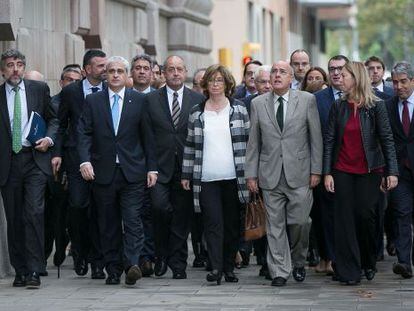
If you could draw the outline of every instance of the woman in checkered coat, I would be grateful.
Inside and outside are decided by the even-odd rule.
[[[204,224],[204,231],[209,258],[213,270],[207,274],[207,281],[220,284],[223,273],[226,282],[238,282],[238,278],[234,274],[234,259],[238,248],[240,219],[240,209],[242,205],[249,197],[244,174],[245,154],[250,124],[247,110],[243,103],[231,97],[235,87],[235,81],[232,75],[223,65],[212,65],[206,70],[201,84],[207,99],[201,104],[194,106],[189,117],[188,128],[188,134],[184,154],[182,177],[182,187],[187,190],[193,189],[195,212],[201,212]]]

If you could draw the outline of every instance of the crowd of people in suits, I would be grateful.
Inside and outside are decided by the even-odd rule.
[[[414,109],[414,70],[409,62],[399,62],[391,70],[392,88],[384,80],[385,65],[379,57],[372,56],[364,63],[350,60],[344,55],[333,56],[328,62],[327,71],[320,67],[311,67],[309,53],[303,49],[295,50],[288,61],[278,61],[268,66],[254,59],[245,65],[242,83],[238,85],[228,68],[218,64],[195,70],[191,89],[186,86],[187,68],[184,59],[177,55],[168,56],[161,65],[145,54],[136,55],[131,62],[120,56],[108,57],[102,50],[90,50],[85,53],[82,66],[74,64],[65,65],[60,78],[61,91],[51,98],[49,88],[40,73],[26,70],[26,58],[19,50],[12,49],[2,52],[0,70],[5,81],[0,87],[0,188],[5,210],[10,261],[15,271],[14,287],[40,288],[40,276],[47,276],[47,259],[55,249],[52,262],[59,267],[65,259],[69,245],[76,275],[105,280],[106,285],[120,285],[122,274],[126,285],[132,286],[142,277],[161,277],[171,270],[173,279],[187,279],[188,241],[190,231],[194,255],[193,267],[207,269],[206,281],[220,285],[223,277],[226,282],[235,283],[239,280],[235,269],[248,265],[253,252],[261,266],[259,275],[271,280],[271,286],[284,286],[291,275],[298,283],[305,280],[308,266],[345,285],[359,285],[362,277],[372,281],[377,271],[376,262],[384,259],[384,231],[387,253],[398,258],[391,269],[403,278],[412,278],[414,154],[412,117]],[[266,237],[253,241],[243,240],[245,208],[253,193],[259,193],[263,198],[266,215]],[[32,112],[38,113],[46,123],[46,132],[33,144],[27,138]]]

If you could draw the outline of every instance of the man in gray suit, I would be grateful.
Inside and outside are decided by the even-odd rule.
[[[273,286],[281,286],[285,285],[293,267],[292,273],[295,280],[301,282],[305,279],[306,273],[304,266],[307,252],[310,223],[309,215],[313,199],[311,190],[319,183],[322,166],[322,137],[315,97],[310,93],[289,89],[293,76],[293,71],[287,62],[279,61],[272,66],[270,77],[273,91],[259,96],[252,101],[251,112],[251,127],[249,141],[247,146],[245,174],[249,190],[257,193],[259,185],[263,191],[263,195],[267,216],[267,229],[268,245],[267,260]]]

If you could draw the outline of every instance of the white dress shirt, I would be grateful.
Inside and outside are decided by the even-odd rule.
[[[84,98],[85,97],[90,94],[93,93],[92,90],[93,87],[98,87],[101,92],[103,88],[103,84],[102,82],[95,86],[92,85],[87,78],[83,80],[82,85],[84,94]]]
[[[204,113],[203,144],[203,150],[202,173],[201,181],[206,182],[235,179],[236,177],[231,136],[229,122],[229,117],[230,105],[229,103],[219,112],[205,110]]]
[[[179,90],[175,91],[167,86],[166,85],[168,101],[171,115],[172,113],[172,104],[173,102],[174,92],[177,92],[178,94],[178,101],[180,109],[181,109],[182,105],[183,96],[184,86],[182,86]]]
[[[26,138],[23,134],[27,132],[27,128],[29,119],[28,112],[27,102],[24,81],[23,80],[18,84],[21,106],[21,121],[22,145],[28,147],[32,145]],[[15,92],[12,85],[6,83],[5,87],[6,91],[7,104],[10,122],[11,129],[13,129],[14,113],[14,108]]]

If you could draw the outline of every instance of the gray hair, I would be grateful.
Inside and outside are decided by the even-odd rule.
[[[396,64],[395,64],[391,72],[391,74],[392,76],[402,74],[406,74],[409,79],[413,79],[414,77],[414,73],[412,65],[409,62],[403,61]]]
[[[259,66],[256,70],[255,69],[254,76],[255,81],[256,79],[260,74],[262,72],[266,72],[270,73],[271,71],[272,66],[268,65],[261,65],[263,66]]]
[[[20,59],[26,67],[26,60],[25,55],[24,55],[19,51],[16,49],[10,49],[8,50],[7,50],[1,54],[1,68],[5,68],[5,60],[9,58],[18,59]]]
[[[148,62],[151,68],[153,67],[153,62],[151,58],[148,54],[142,53],[144,54],[138,54],[132,58],[131,62],[131,66],[133,67],[136,61],[139,60],[143,60]]]
[[[129,63],[124,57],[120,56],[113,56],[108,59],[106,64],[106,68],[108,68],[110,64],[115,63],[122,63],[124,66],[127,73],[129,72]]]

